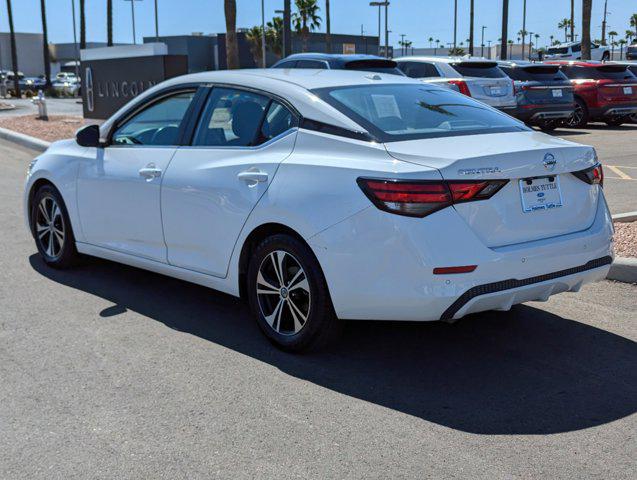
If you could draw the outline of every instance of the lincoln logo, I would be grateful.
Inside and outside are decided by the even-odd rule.
[[[94,111],[94,97],[93,80],[92,69],[88,66],[85,71],[85,85],[86,93],[87,109],[90,113]]]
[[[550,153],[546,153],[544,157],[543,162],[544,166],[547,170],[551,171],[554,169],[557,162],[555,159],[554,155]]]

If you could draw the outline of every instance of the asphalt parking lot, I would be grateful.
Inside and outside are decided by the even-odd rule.
[[[48,269],[40,260],[22,220],[21,193],[27,163],[36,154],[0,140],[0,452],[0,479],[17,479],[353,478],[477,478],[500,479],[557,478],[635,479],[637,451],[637,286],[608,282],[587,286],[579,294],[561,294],[544,303],[530,303],[511,310],[471,316],[454,324],[347,323],[343,338],[332,349],[318,354],[295,356],[276,351],[262,338],[244,305],[232,297],[170,278],[95,259],[67,272]],[[566,138],[591,143],[621,136],[616,145],[595,145],[606,164],[637,165],[636,126],[610,133],[594,128]],[[614,178],[607,169],[607,191],[614,210],[635,210],[635,181]]]

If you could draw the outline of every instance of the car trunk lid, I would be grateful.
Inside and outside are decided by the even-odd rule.
[[[590,226],[594,219],[598,197],[598,189],[575,177],[571,172],[583,170],[595,164],[595,154],[591,147],[581,146],[536,132],[475,135],[464,137],[465,141],[456,136],[431,139],[386,143],[388,154],[401,160],[438,169],[445,180],[508,179],[508,183],[492,197],[485,200],[457,204],[453,206],[486,246],[496,247],[537,240],[584,230]],[[541,204],[542,197],[552,203],[562,203],[551,208],[529,209]]]

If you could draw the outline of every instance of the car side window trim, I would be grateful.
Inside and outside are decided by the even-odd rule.
[[[113,124],[107,136],[105,146],[109,148],[115,147],[118,148],[138,148],[141,146],[129,145],[117,145],[113,143],[113,136],[116,131],[127,122],[155,104],[165,99],[182,93],[195,92],[194,96],[180,123],[176,145],[171,147],[177,147],[182,144],[184,129],[198,95],[200,86],[197,84],[183,84],[185,85],[174,86],[160,91],[155,95],[142,103],[134,106],[122,114]],[[149,148],[153,147],[162,148],[166,148],[166,146],[140,145]]]

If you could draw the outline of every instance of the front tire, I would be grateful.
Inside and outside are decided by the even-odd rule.
[[[294,237],[283,234],[277,234],[267,238],[259,244],[252,254],[249,265],[247,279],[248,296],[251,309],[261,330],[273,344],[285,351],[298,352],[317,349],[326,345],[334,336],[340,325],[335,315],[326,282],[318,262],[308,246]]]
[[[75,246],[75,240],[67,210],[59,192],[52,185],[44,185],[37,190],[33,198],[31,206],[31,229],[37,248],[45,263],[51,267],[60,269],[67,268],[75,264],[79,256]]]

